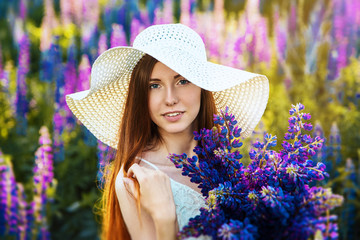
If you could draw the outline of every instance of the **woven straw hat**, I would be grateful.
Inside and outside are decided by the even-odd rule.
[[[101,141],[113,148],[117,149],[118,139],[118,131],[120,127],[120,122],[124,113],[124,107],[127,96],[129,83],[132,71],[138,62],[145,54],[149,54],[194,84],[202,88],[213,92],[217,110],[223,109],[228,106],[230,112],[235,115],[242,130],[242,136],[249,136],[259,121],[264,112],[268,100],[269,92],[268,80],[265,76],[213,63],[207,61],[204,43],[198,34],[187,26],[180,24],[153,25],[142,31],[135,39],[132,47],[115,47],[104,52],[94,62],[91,73],[91,85],[89,90],[79,92],[67,95],[66,100],[69,107],[76,117]]]

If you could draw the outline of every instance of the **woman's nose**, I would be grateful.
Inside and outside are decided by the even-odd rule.
[[[177,103],[178,103],[178,97],[175,89],[173,88],[175,87],[168,87],[166,91],[166,95],[165,100],[166,105],[171,106]]]

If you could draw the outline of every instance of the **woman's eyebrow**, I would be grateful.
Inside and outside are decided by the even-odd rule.
[[[150,81],[156,81],[161,82],[161,80],[157,78],[151,78]]]
[[[151,78],[150,81],[162,81],[160,79],[156,78]],[[176,79],[180,77],[183,77],[179,74],[178,74],[174,76],[174,79]]]

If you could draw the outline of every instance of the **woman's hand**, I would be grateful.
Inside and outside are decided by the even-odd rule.
[[[161,236],[170,239],[168,234],[176,236],[177,229],[176,212],[170,181],[169,177],[166,174],[159,170],[155,170],[142,167],[135,163],[128,169],[127,178],[124,178],[124,182],[128,187],[131,194],[136,198],[140,197],[141,206],[149,213],[153,220],[156,228],[157,239],[165,239]],[[139,197],[132,180],[132,179],[136,179],[139,184],[140,195]]]
[[[175,213],[175,206],[172,193],[170,181],[169,177],[166,174],[159,170],[155,170],[142,167],[135,163],[128,169],[127,176],[129,178],[133,178],[137,180],[140,186],[140,201],[143,208],[149,212],[151,216],[155,217],[168,215],[171,210]],[[132,194],[137,198],[137,193],[132,190]]]

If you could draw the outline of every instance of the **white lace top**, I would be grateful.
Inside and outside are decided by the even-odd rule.
[[[176,207],[176,212],[179,228],[182,229],[188,222],[190,218],[194,217],[200,213],[200,208],[205,206],[205,201],[201,194],[197,192],[188,186],[178,182],[170,178],[172,191],[175,205]],[[158,169],[158,167],[144,159],[141,158],[139,159],[155,169]],[[206,240],[211,238],[207,236],[201,236],[197,238],[186,238],[189,240],[193,239],[197,239]]]

